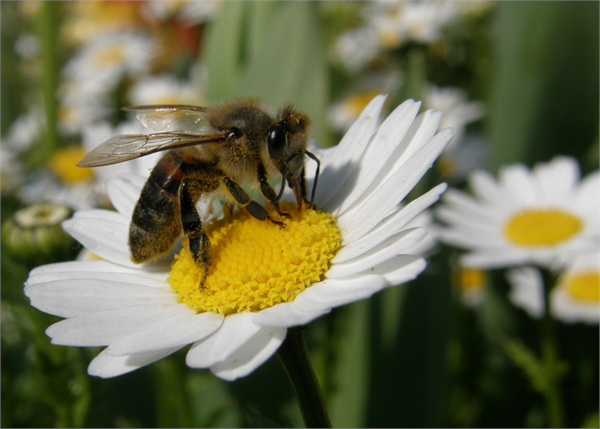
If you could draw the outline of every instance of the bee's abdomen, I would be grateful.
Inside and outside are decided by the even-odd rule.
[[[169,251],[175,241],[181,233],[181,226],[178,195],[178,191],[185,174],[182,170],[184,161],[173,152],[167,152],[153,169],[149,178],[143,188],[139,199],[134,209],[129,232],[129,244],[131,251],[131,258],[133,262],[138,263],[150,260]]]

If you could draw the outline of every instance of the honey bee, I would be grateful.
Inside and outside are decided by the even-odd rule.
[[[129,231],[129,244],[132,262],[140,263],[152,260],[168,252],[182,233],[189,239],[189,247],[195,263],[202,271],[200,289],[204,285],[211,263],[211,244],[203,228],[201,217],[196,207],[197,200],[203,195],[220,191],[230,204],[236,203],[257,219],[269,221],[283,228],[286,224],[272,218],[264,206],[252,200],[240,184],[249,182],[257,185],[269,204],[284,218],[290,216],[280,210],[279,201],[287,184],[293,191],[300,211],[304,202],[312,206],[316,189],[320,166],[318,158],[306,149],[310,125],[308,116],[290,106],[284,107],[274,116],[264,104],[252,99],[225,102],[210,108],[184,105],[144,106],[128,107],[123,110],[134,111],[138,120],[149,129],[160,129],[164,131],[148,134],[118,135],[103,143],[85,156],[77,165],[81,167],[96,167],[114,164],[162,151],[167,151],[156,164],[144,186],[134,209]],[[304,160],[306,155],[318,163],[311,198],[307,201]],[[279,172],[283,178],[278,194],[268,182],[268,174]]]

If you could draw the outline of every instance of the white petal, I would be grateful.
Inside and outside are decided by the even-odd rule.
[[[574,196],[573,203],[573,207],[581,207],[582,212],[591,212],[597,220],[598,212],[598,206],[600,191],[600,172],[596,171],[583,178]]]
[[[278,349],[286,337],[287,329],[274,327],[264,327],[244,344],[223,361],[211,366],[210,370],[216,375],[221,378],[230,381],[246,376],[256,369],[272,356]]]
[[[367,196],[354,207],[338,217],[338,224],[342,233],[344,246],[357,240],[368,232],[390,213],[391,209],[403,199],[431,166],[452,137],[451,130],[444,130],[438,134],[416,153],[406,164],[404,169],[400,169],[393,173],[385,185],[380,186],[371,194]]]
[[[108,348],[101,352],[90,364],[88,368],[88,374],[104,378],[109,378],[125,374],[157,361],[179,350],[181,347],[172,348],[145,353],[126,356],[113,356]]]
[[[499,173],[499,181],[508,191],[514,200],[518,201],[519,206],[532,206],[538,204],[543,204],[546,202],[540,200],[541,194],[540,189],[537,189],[534,179],[529,168],[522,164],[514,164],[502,168]]]
[[[370,271],[371,274],[382,275],[388,283],[388,286],[398,285],[415,279],[426,267],[426,261],[422,257],[411,255],[399,255],[377,266],[374,270]]]
[[[326,274],[328,278],[344,278],[368,270],[374,269],[376,266],[397,255],[404,252],[413,247],[423,239],[428,232],[422,228],[414,228],[405,230],[387,239],[372,249],[366,252],[358,257],[343,263],[336,263],[335,258],[332,261],[332,265],[330,269]]]
[[[390,159],[392,154],[401,142],[418,112],[420,103],[411,100],[407,100],[394,110],[382,124],[360,160],[356,164],[352,171],[352,184],[342,187],[327,203],[329,207],[336,207],[334,214],[336,216],[342,213],[358,199],[371,184],[376,176],[381,173],[384,166]]]
[[[305,312],[329,309],[367,298],[382,289],[386,286],[386,281],[383,276],[377,275],[358,275],[351,278],[347,278],[342,280],[334,279],[327,279],[311,286],[301,293],[298,296],[294,302],[297,309]]]
[[[224,360],[260,331],[261,327],[253,323],[254,313],[248,312],[244,312],[226,316],[221,327],[210,336],[193,344],[186,358],[187,365],[193,368],[206,368]]]
[[[491,204],[497,204],[498,201],[510,201],[510,196],[504,188],[505,187],[500,186],[491,174],[485,171],[476,171],[470,175],[469,182],[470,186],[474,194],[480,199]]]
[[[126,266],[135,266],[130,260],[130,251],[128,246],[129,224],[129,220],[117,212],[105,210],[87,210],[76,212],[73,218],[63,222],[63,229],[90,251],[102,258],[111,262]]]
[[[142,284],[140,285],[162,288],[167,286],[168,273],[154,273],[128,268],[105,261],[73,261],[42,266],[32,270],[25,284],[26,287],[37,284],[50,282],[57,280],[78,279],[89,280],[103,280],[121,283]]]
[[[520,252],[516,251],[513,249],[504,249],[495,249],[471,252],[464,255],[459,259],[460,264],[464,266],[480,268],[499,268],[509,266],[518,266],[531,261],[531,255],[528,259]]]
[[[311,311],[302,311],[298,309],[294,302],[285,302],[266,309],[259,312],[253,320],[257,324],[263,326],[289,327],[307,324],[309,322],[331,311],[327,308],[321,308]]]
[[[135,333],[124,338],[117,342],[109,344],[113,355],[122,355],[149,352],[154,350],[172,347],[177,347],[192,343],[206,337],[211,334],[219,328],[223,322],[224,317],[219,314],[211,312],[197,314],[195,311],[188,307],[186,312],[175,319],[162,321],[158,324],[153,323]]]
[[[335,257],[335,263],[341,263],[354,258],[373,248],[387,238],[399,232],[405,225],[411,221],[428,207],[439,199],[440,194],[447,188],[447,184],[440,184],[425,194],[406,205],[398,210],[392,215],[384,220],[375,228],[367,234],[355,242],[351,243],[339,250]]]
[[[446,206],[441,206],[437,208],[436,213],[439,219],[450,225],[454,228],[465,228],[471,230],[471,234],[477,235],[479,229],[483,232],[488,231],[492,228],[496,228],[496,222],[491,221],[488,216],[485,217],[469,215],[465,215],[464,210],[459,210]]]
[[[46,330],[46,334],[51,338],[53,344],[77,346],[105,346],[129,337],[141,330],[155,328],[193,310],[183,304],[165,306],[158,304],[152,304],[133,307],[99,311],[70,318],[57,323],[51,326]],[[148,351],[166,348],[158,346]]]
[[[167,287],[162,289],[140,285],[99,280],[89,280],[72,279],[68,280],[60,280],[28,286],[25,290],[25,295],[29,297],[33,306],[44,312],[62,317],[72,317],[98,311],[143,305],[159,304],[164,305],[174,305],[177,301],[177,296]]]
[[[375,132],[378,124],[378,118],[387,96],[379,95],[372,100],[363,111],[359,117],[350,128],[337,146],[328,151],[327,159],[322,160],[327,167],[321,170],[319,181],[319,185],[317,191],[316,202],[318,206],[324,207],[334,193],[339,187],[344,186],[347,179],[358,160],[362,155],[372,136]]]
[[[143,177],[136,175],[127,175],[109,180],[106,185],[107,193],[111,202],[118,212],[128,219],[132,216],[135,205],[140,196],[141,190],[144,184],[145,180]]]
[[[486,218],[490,218],[490,211],[485,208],[480,202],[468,194],[458,190],[450,188],[444,194],[442,198],[445,207],[454,210],[464,212],[471,213],[475,216]]]

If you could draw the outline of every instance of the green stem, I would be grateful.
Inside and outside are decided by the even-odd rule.
[[[310,360],[302,331],[303,327],[297,327],[288,329],[287,337],[284,342],[278,350],[277,354],[291,382],[295,392],[306,427],[310,428],[319,427],[325,427],[330,428],[331,424],[325,406],[321,390]]]
[[[58,113],[58,109],[56,95],[58,84],[59,63],[57,46],[58,44],[58,30],[59,10],[60,2],[48,1],[44,1],[40,2],[41,9],[39,15],[37,25],[38,34],[41,44],[41,76],[40,87],[44,102],[44,107],[46,123],[46,131],[44,134],[44,144],[39,152],[40,156],[36,161],[45,162],[48,156],[56,150],[58,146],[58,135],[56,125]]]
[[[555,278],[548,273],[544,277],[544,306],[545,310],[542,324],[541,341],[540,345],[543,363],[548,382],[544,393],[548,419],[548,423],[550,427],[564,427],[564,418],[560,388],[560,381],[561,373],[560,364],[558,358],[554,320],[552,312],[551,295],[551,291],[555,283]]]

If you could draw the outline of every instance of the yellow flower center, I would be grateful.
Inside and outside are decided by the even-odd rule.
[[[125,58],[125,53],[123,47],[119,45],[111,45],[113,46],[108,46],[97,52],[94,59],[97,65],[101,67],[105,67],[121,63]]]
[[[486,272],[480,269],[474,268],[460,268],[455,274],[455,281],[462,291],[469,293],[475,293],[483,289],[483,288],[487,283],[487,276]]]
[[[517,213],[511,218],[510,218],[505,226],[504,233],[514,244],[526,246],[532,246],[555,245],[565,241],[580,231],[582,225],[580,220],[571,214],[557,209],[528,209]]]
[[[600,273],[596,270],[591,270],[589,271],[585,271],[573,274],[564,279],[564,286],[568,294],[575,300],[597,305],[600,301]]]
[[[48,165],[51,171],[64,183],[70,185],[93,179],[93,169],[76,167],[76,163],[86,154],[86,150],[80,146],[71,146],[66,148],[60,149],[53,154],[48,161]]]
[[[380,91],[374,90],[366,91],[354,94],[348,97],[344,104],[350,113],[354,117],[358,117],[371,100],[380,93]]]
[[[286,227],[282,228],[268,221],[261,221],[243,212],[238,213],[207,226],[206,231],[212,246],[212,263],[204,287],[199,288],[202,272],[194,263],[186,239],[180,253],[175,257],[168,281],[179,296],[179,301],[200,312],[214,311],[225,315],[247,311],[255,312],[283,302],[293,301],[299,293],[314,283],[322,281],[330,266],[330,262],[339,248],[341,237],[334,218],[329,214],[317,210],[305,209],[298,213],[295,204],[285,203],[281,207],[292,216],[284,220]]]

